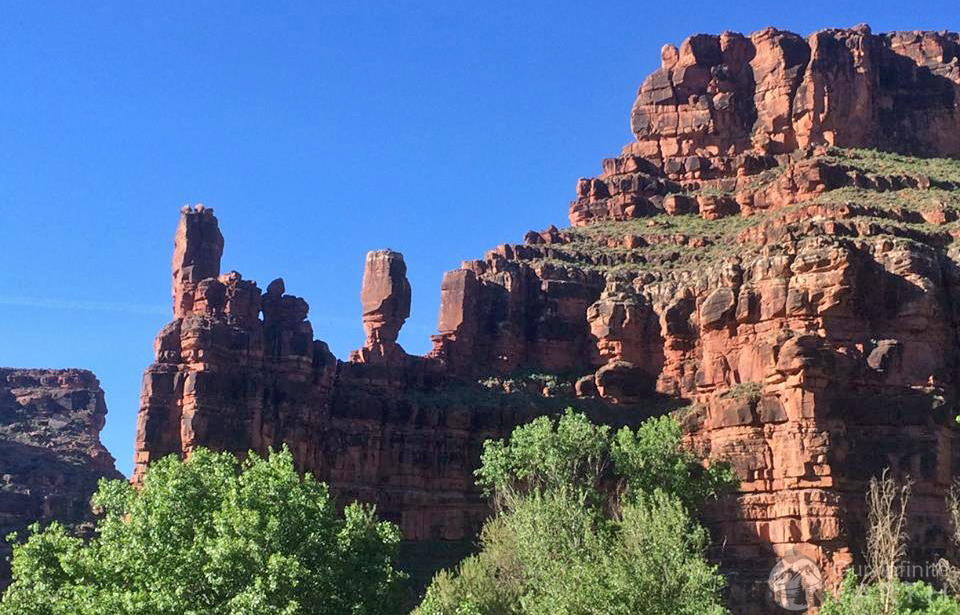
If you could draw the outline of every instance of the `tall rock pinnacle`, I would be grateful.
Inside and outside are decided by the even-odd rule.
[[[402,254],[391,250],[378,250],[367,253],[361,295],[363,325],[366,335],[365,347],[351,355],[351,360],[365,362],[390,359],[404,356],[405,352],[396,342],[400,330],[410,313],[411,288],[406,276],[406,266]]]
[[[220,263],[225,243],[212,209],[199,205],[195,208],[188,205],[182,208],[180,221],[175,234],[174,254],[172,262],[174,317],[179,318],[192,311],[194,291],[199,283],[205,279],[218,277],[220,273]]]

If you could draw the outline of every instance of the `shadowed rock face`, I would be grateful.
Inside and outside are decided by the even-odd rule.
[[[957,34],[947,33],[873,34],[859,27],[800,36],[770,29],[750,35],[697,35],[663,51],[661,69],[645,80],[631,114],[636,140],[603,164],[600,177],[579,180],[570,211],[571,228],[527,232],[522,244],[504,244],[444,275],[435,347],[426,358],[406,355],[395,341],[409,310],[410,292],[402,257],[387,250],[368,254],[362,297],[366,344],[346,362],[337,361],[312,334],[305,303],[274,281],[265,293],[235,273],[219,275],[220,234],[210,211],[185,211],[179,229],[203,228],[203,233],[177,232],[174,267],[175,320],[157,335],[155,363],[146,370],[137,439],[137,480],[153,458],[203,445],[242,453],[288,443],[301,467],[330,482],[340,499],[372,501],[413,540],[468,539],[487,513],[472,477],[483,439],[503,436],[518,422],[574,404],[597,419],[620,425],[678,408],[687,443],[707,462],[728,460],[741,478],[741,492],[709,508],[704,519],[716,538],[713,555],[729,574],[735,612],[763,612],[765,580],[777,558],[793,550],[814,559],[830,584],[860,555],[865,531],[864,491],[868,480],[886,467],[916,480],[910,522],[912,558],[921,563],[947,548],[949,531],[943,498],[960,460],[955,440],[958,391],[960,186]],[[202,279],[182,273],[189,254],[210,275]]]
[[[11,532],[21,532],[34,522],[45,524],[54,520],[83,529],[93,518],[88,501],[100,478],[122,478],[114,467],[114,460],[100,442],[99,433],[104,424],[106,409],[102,391],[94,374],[83,370],[36,370],[0,368],[0,503],[0,535],[5,536]],[[0,588],[9,578],[8,557],[10,553],[9,545],[4,541],[0,546]]]

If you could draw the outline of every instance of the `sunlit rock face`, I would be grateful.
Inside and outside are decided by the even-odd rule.
[[[288,293],[283,279],[277,278],[264,291],[235,272],[219,275],[223,242],[213,210],[190,207],[183,210],[175,237],[173,272],[174,320],[160,331],[155,342],[155,361],[145,372],[137,431],[134,483],[141,482],[148,463],[169,454],[186,456],[199,445],[244,455],[249,451],[265,452],[272,447],[289,446],[299,466],[331,484],[342,501],[358,499],[377,504],[380,515],[398,522],[410,539],[462,539],[471,535],[486,514],[486,505],[473,486],[472,473],[483,439],[503,433],[516,420],[496,408],[479,417],[474,408],[447,399],[443,366],[438,360],[408,356],[395,341],[410,308],[410,290],[402,255],[388,250],[369,253],[361,300],[366,342],[347,362],[338,361],[323,342],[314,339],[306,301]],[[203,271],[211,275],[199,280],[182,272]]]

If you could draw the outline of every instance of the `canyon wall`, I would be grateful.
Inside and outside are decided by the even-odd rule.
[[[89,530],[92,517],[89,500],[100,478],[121,479],[122,475],[114,469],[114,460],[100,442],[99,433],[104,424],[106,412],[103,393],[95,376],[86,370],[37,370],[0,368],[0,503],[0,538],[12,532],[22,532],[32,523],[39,522],[43,525],[56,520],[84,531]],[[0,588],[9,580],[9,544],[4,541],[0,543]]]
[[[571,228],[528,232],[522,244],[504,244],[444,275],[435,349],[426,357],[409,356],[395,341],[409,312],[410,290],[401,254],[385,250],[368,254],[361,298],[366,342],[342,362],[314,337],[305,300],[288,294],[280,278],[264,291],[235,272],[220,274],[223,239],[211,209],[185,207],[175,238],[173,270],[174,319],[155,341],[156,361],[146,371],[138,424],[135,481],[153,459],[206,446],[242,453],[287,443],[301,467],[330,482],[340,499],[376,502],[381,515],[400,524],[407,538],[420,541],[469,539],[488,511],[472,483],[483,439],[503,436],[518,423],[572,404],[609,423],[629,424],[672,409],[684,425],[687,443],[708,462],[731,462],[743,482],[739,493],[711,507],[706,516],[738,613],[760,608],[766,577],[777,558],[793,550],[816,560],[830,584],[862,553],[866,481],[887,467],[916,481],[911,509],[912,559],[923,562],[949,549],[944,496],[959,466],[956,433],[959,305],[956,237],[960,231],[960,37],[953,33],[874,33],[860,25],[850,30],[824,30],[805,38],[771,29],[752,34],[697,35],[663,49],[661,67],[642,83],[630,117],[635,140],[603,165],[600,177],[579,180],[569,211]]]

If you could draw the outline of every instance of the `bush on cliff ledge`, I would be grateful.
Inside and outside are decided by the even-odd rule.
[[[625,428],[616,434],[569,410],[557,422],[543,417],[515,430],[508,442],[486,442],[478,477],[480,485],[493,497],[499,513],[482,528],[479,553],[463,561],[454,573],[443,572],[436,576],[415,615],[549,615],[561,614],[646,615],[709,615],[725,613],[720,596],[725,581],[703,557],[709,536],[693,517],[704,501],[732,488],[735,482],[729,468],[718,464],[704,470],[681,446],[679,425],[670,416],[648,420],[636,432]]]
[[[372,510],[351,504],[340,514],[325,485],[308,476],[300,478],[288,450],[239,462],[233,455],[198,450],[185,463],[172,456],[153,464],[139,493],[123,481],[102,481],[93,504],[103,512],[96,537],[86,544],[57,524],[36,532],[24,543],[15,547],[13,562],[14,581],[0,604],[0,615],[360,615],[390,612],[383,606],[393,604],[399,576],[391,564],[400,533],[394,525],[377,521]]]

